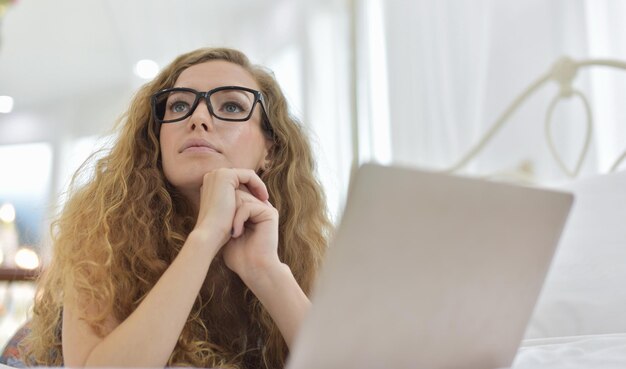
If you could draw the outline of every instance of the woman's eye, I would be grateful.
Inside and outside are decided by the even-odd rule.
[[[242,111],[241,107],[239,105],[232,103],[228,103],[223,106],[223,110],[228,113],[237,113]]]
[[[171,104],[170,109],[172,112],[179,113],[187,111],[187,110],[189,106],[186,102],[175,102]]]

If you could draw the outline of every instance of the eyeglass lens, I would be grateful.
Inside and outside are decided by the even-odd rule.
[[[254,106],[255,100],[255,95],[251,92],[238,89],[227,89],[213,92],[210,96],[210,103],[213,115],[218,119],[227,120],[244,120],[248,119]],[[175,91],[167,91],[157,96],[156,106],[162,107],[158,111],[158,119],[165,121],[173,121],[185,119],[193,113],[194,106],[197,97],[200,98],[195,92],[174,90]]]

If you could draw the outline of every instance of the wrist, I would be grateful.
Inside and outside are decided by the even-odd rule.
[[[310,302],[305,294],[297,282],[288,265],[281,263],[267,269],[265,273],[252,280],[243,280],[258,299],[276,324],[280,331],[288,346],[291,347],[297,333],[306,314],[310,307]]]
[[[281,281],[290,279],[294,279],[292,272],[288,265],[276,260],[277,261],[263,263],[255,267],[248,270],[244,273],[239,275],[242,280],[253,292],[265,290],[281,285]]]
[[[189,244],[198,249],[204,251],[209,252],[211,257],[215,256],[219,250],[221,246],[221,241],[219,236],[213,233],[200,229],[193,229],[188,236],[185,244]]]

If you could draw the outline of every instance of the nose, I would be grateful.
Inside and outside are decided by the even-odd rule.
[[[190,117],[188,125],[192,131],[196,129],[196,128],[200,128],[207,132],[213,128],[213,118],[206,103],[205,99],[201,99]]]

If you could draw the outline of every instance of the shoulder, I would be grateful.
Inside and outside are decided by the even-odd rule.
[[[28,321],[26,324],[19,328],[17,332],[13,335],[5,347],[0,357],[0,364],[8,365],[14,367],[21,368],[26,367],[20,349],[20,344],[23,340],[31,331]]]

